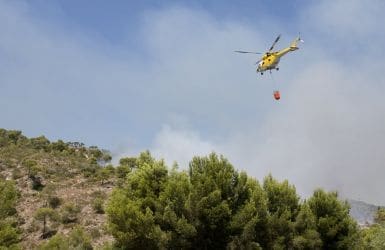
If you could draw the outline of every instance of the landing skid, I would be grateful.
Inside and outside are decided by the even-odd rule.
[[[270,69],[269,68],[270,75],[272,73],[272,69],[274,69],[274,68]],[[278,66],[277,68],[275,68],[278,72],[279,70]],[[261,72],[259,73],[262,75],[265,73]]]

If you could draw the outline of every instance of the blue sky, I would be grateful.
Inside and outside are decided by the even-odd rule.
[[[45,135],[52,140],[79,141],[111,150],[116,159],[148,149],[157,157],[165,158],[168,163],[175,161],[184,169],[193,155],[204,155],[213,151],[226,155],[235,166],[260,179],[270,172],[279,179],[287,178],[296,185],[300,194],[307,195],[315,188],[321,186],[329,190],[337,190],[344,196],[384,204],[382,191],[385,187],[383,181],[385,155],[381,149],[385,148],[385,123],[384,78],[385,34],[384,21],[385,2],[378,0],[367,4],[362,1],[265,1],[103,1],[67,0],[45,1],[1,0],[0,5],[0,103],[0,127],[22,130],[27,136]],[[237,49],[263,51],[269,48],[277,34],[283,34],[277,49],[287,46],[299,33],[305,41],[299,50],[281,59],[279,72],[262,76],[256,74],[254,63],[258,57],[233,53]],[[272,91],[281,89],[282,99],[278,102],[272,99]]]
[[[230,19],[236,19],[251,23],[255,20],[265,17],[271,18],[272,16],[281,22],[286,22],[294,20],[299,9],[310,3],[296,0],[292,1],[277,1],[273,2],[266,0],[254,1],[256,0],[246,0],[238,2],[234,1],[223,1],[217,0],[205,1],[201,0],[195,1],[156,1],[152,0],[134,1],[116,0],[112,4],[102,0],[89,1],[61,0],[56,0],[48,2],[49,8],[46,1],[35,1],[32,7],[38,16],[44,16],[55,19],[61,18],[64,23],[69,23],[82,29],[101,34],[106,38],[112,41],[118,42],[123,39],[122,30],[129,30],[134,32],[144,12],[152,10],[166,9],[171,6],[179,6],[199,10],[207,11],[217,19],[221,20]]]
[[[230,1],[222,3],[222,1],[197,1],[184,3],[180,1],[116,1],[112,4],[102,1],[61,1],[22,1],[14,2],[4,0],[4,4],[9,6],[16,12],[26,19],[31,20],[30,25],[39,29],[40,35],[46,39],[57,36],[60,44],[60,36],[64,37],[63,46],[68,42],[77,42],[79,46],[90,47],[95,50],[90,52],[102,57],[106,57],[129,64],[138,64],[133,66],[142,68],[151,67],[153,57],[150,53],[147,46],[143,44],[143,26],[149,25],[146,20],[149,16],[154,16],[158,13],[166,12],[170,9],[180,9],[203,14],[211,21],[220,23],[235,21],[249,25],[257,21],[268,24],[271,19],[279,24],[295,18],[297,2],[293,1],[289,4],[284,1],[280,4],[272,5],[265,1],[244,1],[237,3]],[[140,121],[137,123],[130,121],[129,114],[125,114],[123,110],[118,110],[112,105],[94,102],[93,97],[100,98],[104,89],[98,90],[99,85],[95,85],[91,82],[76,84],[52,83],[49,86],[61,102],[66,102],[65,98],[72,98],[78,87],[80,92],[89,88],[96,92],[97,97],[87,93],[82,101],[83,96],[77,96],[79,103],[88,112],[96,112],[88,119],[68,108],[63,108],[57,112],[62,112],[59,119],[44,115],[50,125],[45,129],[34,128],[17,124],[10,126],[20,128],[28,134],[32,135],[45,134],[51,139],[63,138],[69,140],[82,140],[89,144],[96,144],[102,147],[113,149],[116,143],[123,143],[126,138],[121,141],[116,141],[127,129],[129,136],[134,137],[135,143],[144,148],[150,143],[154,133],[159,128],[159,124],[147,125]],[[83,121],[84,123],[93,122],[88,127],[85,123],[77,133],[64,124],[71,120]],[[275,37],[277,32],[273,31],[265,40],[270,42],[264,46],[269,46],[271,40]],[[112,129],[111,133],[106,133],[100,138],[99,131]],[[57,132],[59,122],[63,123],[62,133]],[[127,86],[123,89],[130,91],[130,82],[127,78]],[[42,98],[39,96],[34,96],[29,92],[27,98]],[[83,72],[85,78],[92,77],[87,72]],[[229,53],[230,60],[234,59],[234,55]],[[209,127],[209,124],[199,124],[203,127]],[[49,49],[43,47],[40,51],[44,52]],[[61,89],[68,93],[60,94]],[[229,47],[230,51],[225,52],[232,52],[233,47]],[[202,53],[206,53],[203,46]],[[74,74],[70,72],[62,75]],[[30,84],[27,88],[34,88]],[[48,112],[55,112],[51,108]],[[65,48],[56,48],[60,51]],[[153,22],[157,22],[155,16]],[[215,131],[219,128],[211,128]],[[114,87],[113,81],[110,86]],[[127,104],[132,105],[128,100]],[[93,110],[94,106],[97,110]]]

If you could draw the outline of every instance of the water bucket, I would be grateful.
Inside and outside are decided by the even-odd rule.
[[[274,91],[273,95],[275,99],[276,100],[280,100],[280,92],[278,91]]]

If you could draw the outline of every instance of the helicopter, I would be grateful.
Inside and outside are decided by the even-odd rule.
[[[266,70],[270,70],[270,74],[272,69],[280,70],[279,69],[278,64],[279,64],[281,57],[288,53],[299,49],[297,45],[299,41],[303,42],[299,35],[288,47],[278,51],[273,51],[274,47],[279,40],[281,36],[279,34],[268,51],[263,54],[262,58],[258,61],[256,63],[257,66],[256,71],[262,75]],[[237,50],[234,52],[241,53],[261,54],[263,53],[257,52],[243,51]]]

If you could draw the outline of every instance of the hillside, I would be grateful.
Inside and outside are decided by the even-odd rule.
[[[106,214],[93,208],[95,201],[105,200],[111,192],[115,180],[103,176],[102,165],[106,164],[111,158],[107,152],[96,147],[87,147],[77,142],[64,143],[63,141],[51,142],[43,136],[29,139],[22,135],[20,131],[8,131],[0,129],[0,177],[7,180],[13,180],[19,193],[19,198],[16,206],[18,223],[21,230],[21,246],[26,249],[30,249],[38,245],[51,234],[62,233],[67,236],[74,227],[80,226],[91,239],[92,245],[99,246],[106,242],[112,242],[112,237],[105,231]],[[38,220],[36,214],[40,209],[46,207],[51,208],[57,217],[53,220],[46,218],[47,227],[43,233],[44,222]]]
[[[348,201],[351,207],[350,211],[350,215],[358,222],[358,224],[363,226],[373,224],[375,215],[379,208],[380,207],[372,204],[369,204],[362,201],[360,201],[349,199]]]

